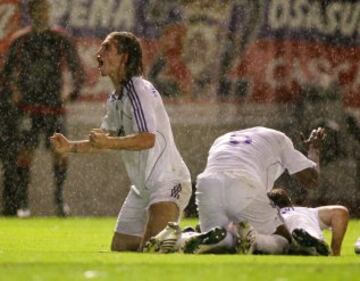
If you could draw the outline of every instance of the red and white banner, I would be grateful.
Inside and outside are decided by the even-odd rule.
[[[360,107],[360,1],[292,0],[234,1],[214,1],[211,5],[204,3],[189,3],[185,5],[172,1],[148,0],[51,0],[51,24],[60,26],[75,38],[87,75],[87,82],[82,95],[84,99],[103,99],[112,86],[108,81],[99,77],[95,54],[100,43],[109,32],[117,30],[132,31],[141,38],[144,49],[144,56],[146,75],[159,89],[164,96],[177,100],[215,102],[220,100],[253,101],[261,103],[274,103],[291,102],[301,97],[305,87],[313,87],[326,90],[333,87],[340,89],[345,106]],[[12,33],[29,24],[24,5],[27,1],[1,0],[0,5],[0,65],[2,62]]]

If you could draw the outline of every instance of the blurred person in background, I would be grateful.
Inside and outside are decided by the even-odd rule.
[[[17,199],[19,203],[18,216],[25,217],[30,215],[28,196],[28,189],[30,181],[30,170],[35,150],[39,146],[41,133],[45,135],[45,145],[48,150],[50,146],[49,137],[56,132],[65,132],[65,102],[76,99],[84,80],[84,72],[75,46],[71,39],[62,32],[51,29],[49,25],[49,3],[45,0],[28,0],[27,6],[32,25],[16,33],[9,48],[4,67],[4,78],[9,84],[14,102],[23,115],[21,127],[21,143],[17,155]],[[56,215],[65,216],[69,214],[69,207],[64,201],[63,190],[67,169],[67,158],[57,153],[53,153],[53,167],[55,178],[55,193]],[[72,91],[64,87],[64,77],[67,72],[71,74],[72,82]]]
[[[19,138],[19,122],[21,118],[21,115],[18,109],[14,104],[12,99],[11,92],[2,72],[0,72],[0,159],[2,163],[3,175],[3,205],[2,214],[6,216],[15,216],[20,207],[18,197],[16,165],[16,160]]]
[[[178,221],[191,196],[191,181],[189,171],[176,147],[169,119],[160,95],[151,83],[143,78],[142,48],[137,37],[128,32],[112,32],[103,41],[97,53],[98,66],[102,76],[108,76],[111,80],[115,90],[109,95],[106,106],[106,113],[100,128],[91,130],[88,139],[76,141],[68,140],[63,134],[57,133],[52,136],[51,140],[55,150],[59,153],[77,153],[94,152],[104,150],[117,150],[122,158],[132,185],[125,201],[119,213],[111,246],[111,251],[135,251],[142,250],[144,243],[151,237],[157,234],[171,221]]]
[[[341,246],[346,232],[349,219],[349,212],[346,207],[339,205],[330,205],[311,208],[293,205],[287,191],[281,188],[275,188],[268,193],[268,196],[273,203],[279,208],[280,214],[283,219],[286,226],[296,242],[294,246],[290,248],[293,254],[302,253],[310,255],[328,255],[341,256]],[[323,229],[330,229],[332,234],[331,243],[331,253],[322,233]]]

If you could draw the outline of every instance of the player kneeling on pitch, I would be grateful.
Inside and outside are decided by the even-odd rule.
[[[268,191],[268,196],[272,201],[280,210],[280,214],[284,221],[286,227],[287,227],[293,238],[293,242],[290,248],[290,253],[295,254],[318,255],[330,255],[332,251],[333,256],[340,256],[342,242],[347,228],[349,217],[349,213],[347,208],[343,206],[337,205],[322,206],[314,208],[303,207],[297,206],[293,206],[286,190],[280,188],[276,188],[269,192]],[[332,234],[331,243],[331,252],[330,251],[328,246],[324,239],[322,231],[325,229],[330,229]]]
[[[142,51],[139,40],[132,34],[127,32],[113,32],[108,35],[102,43],[97,53],[98,66],[102,76],[109,76],[115,89],[109,96],[106,106],[106,114],[99,129],[93,129],[90,133],[88,139],[77,141],[68,140],[63,134],[55,134],[50,138],[54,148],[58,153],[77,153],[97,151],[109,149],[119,151],[132,184],[130,191],[119,213],[111,247],[113,251],[140,251],[147,240],[161,231],[169,221],[178,221],[189,200],[191,193],[191,181],[189,171],[176,147],[167,113],[159,93],[151,83],[143,78]]]

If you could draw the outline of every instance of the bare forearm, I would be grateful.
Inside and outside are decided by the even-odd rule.
[[[332,224],[332,233],[331,248],[334,256],[339,256],[341,253],[341,248],[343,239],[347,229],[348,219],[341,218],[336,221],[337,222],[333,221]]]
[[[340,229],[337,229],[336,233],[334,230],[332,234],[331,246],[332,252],[334,256],[340,256],[341,252],[341,248],[343,239],[346,231],[346,226],[344,229],[344,227]]]
[[[341,254],[341,247],[344,236],[345,235],[349,219],[349,213],[348,209],[344,206],[338,205],[331,205],[327,206],[322,206],[317,208],[318,212],[318,215],[320,222],[330,228],[332,233],[331,247],[333,255],[337,256]]]
[[[310,144],[307,154],[308,158],[316,163],[316,169],[319,174],[320,172],[320,150],[317,148],[315,148],[311,145]]]
[[[70,141],[70,145],[69,150],[68,152],[73,153],[84,153],[95,152],[99,150],[99,149],[92,146],[89,140],[82,140],[78,141]]]
[[[316,163],[316,166],[312,168],[308,168],[301,171],[294,175],[306,188],[316,188],[319,184],[320,164],[320,152],[318,148],[314,148],[310,143],[310,145],[308,149],[307,157],[311,160]]]
[[[154,146],[155,139],[155,135],[151,133],[140,133],[138,134],[129,135],[122,137],[115,137],[109,136],[108,135],[106,143],[102,147],[108,149],[123,150],[135,150],[133,151],[148,149]]]

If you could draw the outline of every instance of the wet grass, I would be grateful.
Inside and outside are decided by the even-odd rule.
[[[360,280],[360,256],[355,256],[353,245],[360,233],[360,222],[352,219],[344,243],[342,257],[247,256],[225,255],[205,255],[201,256],[174,254],[170,255],[157,255],[130,253],[110,253],[109,245],[116,218],[70,218],[66,219],[50,218],[33,218],[24,220],[0,218],[0,280],[25,280],[29,281],[54,280],[189,280],[262,280],[266,281],[307,280]],[[185,221],[186,225],[196,223],[193,221]],[[330,233],[325,233],[328,240]]]

